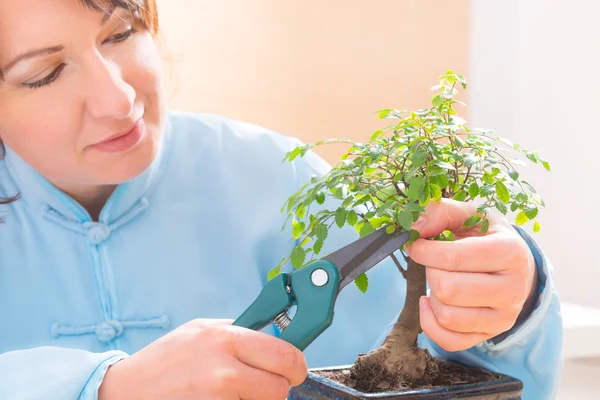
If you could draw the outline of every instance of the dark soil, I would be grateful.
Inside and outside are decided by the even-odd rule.
[[[489,381],[500,378],[499,376],[488,371],[469,367],[446,361],[432,358],[427,372],[423,378],[415,381],[406,380],[401,376],[393,376],[386,373],[381,369],[373,368],[369,370],[363,369],[357,373],[361,376],[356,376],[354,371],[349,369],[333,371],[329,370],[318,371],[314,372],[319,375],[335,381],[346,386],[365,393],[391,392],[415,389],[421,389],[432,388],[442,386],[451,386]]]

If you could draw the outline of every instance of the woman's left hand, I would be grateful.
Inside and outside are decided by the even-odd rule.
[[[477,215],[476,204],[444,199],[439,203],[430,202],[425,212],[412,228],[420,232],[421,238],[407,248],[408,255],[415,261],[427,267],[427,279],[431,295],[420,299],[420,320],[423,331],[432,340],[447,351],[461,351],[500,334],[512,328],[523,309],[528,313],[536,292],[537,276],[534,259],[527,244],[514,228],[502,216],[487,214],[490,221],[488,233],[482,234],[478,228],[462,228],[463,223],[471,216]],[[426,240],[446,230],[453,232],[454,241],[438,241]]]

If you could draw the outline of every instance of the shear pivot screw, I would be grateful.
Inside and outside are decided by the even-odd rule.
[[[323,269],[317,269],[312,272],[311,276],[311,280],[314,285],[318,287],[324,286],[328,281],[328,276],[327,272]]]

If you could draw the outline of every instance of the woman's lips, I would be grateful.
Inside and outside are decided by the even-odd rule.
[[[117,134],[108,139],[90,146],[90,148],[103,152],[112,153],[125,151],[131,148],[140,141],[144,134],[144,129],[145,127],[143,118],[140,118],[130,130],[124,133]]]

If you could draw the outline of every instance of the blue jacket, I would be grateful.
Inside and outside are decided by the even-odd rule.
[[[0,208],[5,223],[0,226],[0,399],[94,399],[108,365],[137,351],[169,331],[194,318],[236,318],[251,304],[267,280],[267,272],[291,251],[293,244],[289,227],[281,231],[286,216],[279,211],[286,199],[313,175],[325,173],[330,166],[314,154],[282,165],[284,154],[301,142],[250,124],[219,117],[170,111],[158,159],[141,175],[118,187],[103,209],[98,222],[92,221],[85,209],[53,187],[9,148],[0,167],[0,197],[21,193],[21,200]],[[422,335],[419,342],[435,354],[512,375],[524,381],[525,400],[553,398],[561,371],[561,317],[548,260],[527,233],[519,230],[533,251],[539,271],[540,296],[534,313],[500,343],[485,342],[466,351],[448,354]],[[304,350],[309,367],[348,364],[380,343],[404,304],[405,283],[393,263],[384,261],[369,272],[369,290],[364,294],[352,283],[338,297],[333,325]],[[353,228],[332,229],[321,254],[338,248],[358,238]],[[272,325],[264,330],[277,335]]]

